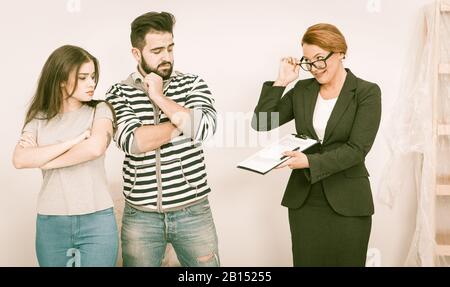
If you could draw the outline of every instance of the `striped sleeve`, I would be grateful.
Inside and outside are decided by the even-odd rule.
[[[193,142],[201,142],[213,136],[216,130],[217,120],[217,113],[214,107],[214,100],[210,91],[206,83],[201,78],[197,77],[193,84],[193,87],[188,94],[186,98],[186,102],[185,107],[192,110],[194,125],[196,130],[192,136]]]
[[[106,99],[113,107],[116,115],[117,123],[117,132],[115,133],[114,140],[117,146],[122,150],[128,155],[132,155],[132,146],[134,139],[134,132],[138,127],[142,126],[142,123],[135,113],[127,99],[118,84],[112,86],[109,90],[106,95]]]

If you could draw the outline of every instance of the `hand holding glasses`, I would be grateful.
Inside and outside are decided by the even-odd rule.
[[[284,87],[298,78],[299,74],[300,66],[304,70],[310,72],[314,66],[317,69],[326,69],[327,65],[326,61],[332,56],[334,52],[330,52],[325,58],[321,59],[311,62],[303,57],[299,60],[292,57],[283,58],[280,65],[278,77],[276,81],[274,82],[273,86],[282,86]]]

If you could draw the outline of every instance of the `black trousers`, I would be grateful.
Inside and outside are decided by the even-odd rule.
[[[347,216],[343,216],[335,212],[329,204],[323,191],[322,184],[323,183],[319,182],[313,185],[306,201],[299,209],[289,209],[289,220],[291,232],[293,259],[294,266],[323,266],[327,267],[334,266],[365,266],[366,257],[371,228],[371,216],[361,216],[355,217]]]

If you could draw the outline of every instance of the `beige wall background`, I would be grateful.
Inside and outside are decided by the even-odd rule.
[[[279,58],[288,55],[301,57],[300,38],[308,26],[320,22],[328,22],[337,25],[348,39],[349,51],[345,64],[359,77],[378,83],[383,91],[383,121],[379,135],[366,161],[370,173],[376,208],[369,248],[379,249],[382,266],[400,266],[406,257],[415,223],[415,196],[412,192],[401,194],[392,210],[376,200],[381,174],[389,152],[383,134],[387,115],[395,111],[393,103],[399,92],[404,69],[409,60],[407,53],[413,39],[421,8],[432,0],[388,0],[244,1],[188,1],[50,0],[30,1],[1,1],[0,17],[1,41],[0,49],[1,61],[0,75],[2,104],[0,115],[2,124],[0,174],[0,266],[37,266],[34,248],[36,201],[41,182],[40,170],[15,170],[11,163],[11,155],[19,135],[28,102],[34,91],[40,70],[49,54],[64,43],[82,46],[99,58],[101,66],[100,80],[95,96],[101,99],[110,85],[123,79],[134,69],[135,64],[130,52],[129,27],[132,20],[140,14],[152,10],[173,12],[177,19],[175,30],[175,66],[177,70],[202,75],[215,95],[217,109],[225,120],[217,135],[226,141],[221,147],[214,143],[205,148],[209,182],[213,190],[210,199],[218,233],[222,266],[291,266],[291,247],[287,211],[280,203],[290,170],[274,171],[264,177],[235,168],[237,163],[257,150],[257,147],[233,144],[241,121],[230,113],[250,113],[257,102],[262,82],[276,78]],[[107,153],[107,171],[113,196],[120,203],[122,153],[112,144]],[[281,136],[294,130],[293,124],[288,124],[278,131]],[[244,136],[254,136],[246,122]],[[310,77],[303,72],[302,77]]]

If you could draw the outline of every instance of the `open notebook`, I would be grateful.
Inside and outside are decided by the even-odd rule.
[[[304,151],[309,148],[318,143],[320,143],[317,140],[309,138],[303,135],[296,135],[290,134],[283,137],[278,141],[266,147],[239,163],[237,167],[243,169],[255,172],[263,175],[287,160],[288,160],[288,156],[283,156],[282,153],[286,151]]]

